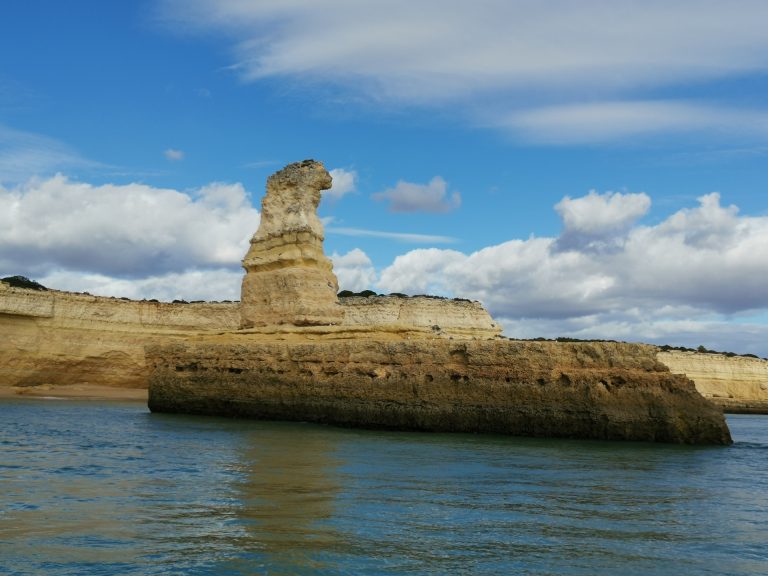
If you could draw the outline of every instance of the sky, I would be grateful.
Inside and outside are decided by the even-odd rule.
[[[0,21],[0,276],[25,275],[51,288],[133,298],[235,300],[240,296],[241,260],[256,229],[267,176],[292,162],[312,158],[322,161],[335,178],[319,209],[325,228],[325,245],[342,289],[441,295],[481,300],[511,338],[558,337],[617,339],[768,355],[768,33],[768,3],[763,0],[389,0],[141,0],[129,2],[28,0],[4,4]]]

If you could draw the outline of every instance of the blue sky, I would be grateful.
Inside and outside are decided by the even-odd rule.
[[[255,229],[266,177],[286,164],[307,158],[321,159],[335,176],[334,189],[325,196],[320,211],[326,226],[326,253],[333,257],[342,288],[465,296],[482,300],[511,336],[567,336],[705,346],[768,356],[768,204],[764,187],[768,149],[768,35],[768,4],[761,1],[438,1],[169,0],[124,2],[30,0],[4,5],[0,22],[0,275],[24,274],[55,288],[137,298],[236,299],[239,291],[239,262]]]

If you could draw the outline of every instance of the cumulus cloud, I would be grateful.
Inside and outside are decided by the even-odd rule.
[[[323,197],[329,198],[337,200],[349,193],[354,192],[356,188],[357,174],[355,170],[346,170],[342,168],[336,168],[329,171],[332,178],[332,187],[328,190],[323,191]]]
[[[240,287],[244,271],[230,268],[196,268],[179,272],[163,273],[141,278],[121,278],[95,273],[83,273],[60,269],[52,271],[36,278],[36,280],[46,286],[60,290],[80,292],[87,292],[94,295],[138,299],[150,298],[162,301],[172,301],[176,299],[213,301],[232,300],[240,300]]]
[[[282,77],[312,85],[330,85],[374,102],[455,105],[475,121],[478,115],[497,126],[506,127],[518,136],[546,142],[600,142],[636,136],[694,130],[759,132],[765,136],[765,111],[744,112],[740,104],[728,102],[724,91],[718,106],[666,101],[637,101],[641,97],[716,81],[721,84],[751,74],[764,74],[768,66],[768,38],[763,29],[768,17],[768,4],[761,0],[739,0],[731,4],[696,0],[622,2],[553,0],[545,3],[522,0],[487,0],[477,3],[455,0],[394,0],[382,5],[338,0],[320,3],[308,1],[164,0],[161,16],[173,30],[185,29],[196,33],[221,32],[231,40],[233,67],[246,82]]]
[[[428,184],[419,184],[402,181],[398,181],[395,187],[372,195],[373,199],[379,201],[389,201],[389,211],[406,213],[413,212],[442,213],[451,211],[459,207],[461,203],[460,193],[454,191],[449,195],[447,182],[439,176],[435,176]]]
[[[376,280],[376,271],[370,258],[360,248],[356,248],[343,255],[334,252],[331,258],[338,281],[340,289],[350,290],[354,292],[359,292],[371,288],[374,284]]]
[[[564,221],[563,234],[558,238],[531,238],[527,240],[513,240],[468,254],[443,249],[414,250],[402,255],[380,273],[377,289],[410,293],[430,292],[482,300],[496,318],[503,319],[509,335],[569,335],[635,340],[671,338],[674,333],[681,334],[685,324],[688,339],[695,330],[702,338],[709,327],[718,326],[728,317],[754,314],[768,309],[768,291],[764,290],[768,271],[768,217],[740,216],[735,206],[723,206],[716,192],[698,198],[698,206],[680,210],[652,227],[635,223],[650,208],[650,201],[645,194],[598,194],[594,192],[582,198],[562,200],[556,207]],[[530,328],[548,328],[546,332],[536,334]],[[595,242],[611,249],[595,249]],[[522,326],[523,334],[514,331]]]
[[[0,188],[0,272],[42,278],[56,271],[121,279],[125,281],[189,273],[193,270],[238,269],[250,237],[259,225],[259,212],[252,207],[248,194],[240,184],[214,183],[188,193],[138,184],[96,186],[71,180],[61,175],[45,179],[33,179],[22,185]]]
[[[624,242],[625,234],[636,221],[647,213],[651,204],[650,198],[645,193],[631,194],[612,193],[600,194],[592,190],[587,196],[575,199],[566,197],[554,206],[563,221],[564,230],[556,245],[562,249],[589,249],[596,250],[617,248]]]
[[[183,160],[185,155],[183,151],[177,149],[169,148],[164,151],[164,155],[167,160],[172,161],[178,161]]]

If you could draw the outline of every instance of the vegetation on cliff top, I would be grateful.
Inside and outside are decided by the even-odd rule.
[[[39,283],[24,276],[17,275],[15,276],[11,276],[0,279],[3,282],[13,287],[43,291],[49,290],[46,287]]]
[[[410,296],[406,294],[396,292],[388,294],[378,294],[371,290],[366,290],[359,292],[353,292],[349,290],[342,290],[336,295],[340,298],[357,297],[374,297],[397,298],[402,298],[406,299],[411,298],[425,298],[439,300],[449,300],[457,302],[472,302],[471,300],[464,298],[450,298],[442,296],[421,294]]]
[[[658,348],[663,351],[672,351],[693,352],[705,354],[716,354],[723,355],[727,357],[733,357],[737,356],[742,357],[746,357],[760,359],[760,357],[754,354],[748,353],[742,354],[738,354],[734,352],[726,351],[717,351],[709,349],[701,345],[696,348],[690,348],[679,346],[662,345]]]

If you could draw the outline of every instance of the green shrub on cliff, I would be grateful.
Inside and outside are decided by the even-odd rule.
[[[13,287],[43,291],[49,290],[45,286],[35,281],[23,276],[18,275],[2,278],[1,281]]]

